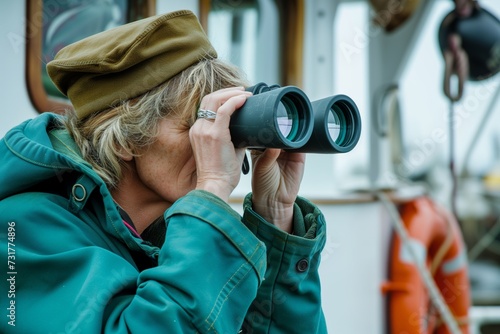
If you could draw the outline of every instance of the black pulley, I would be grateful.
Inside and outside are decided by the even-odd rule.
[[[476,81],[482,80],[491,77],[500,71],[500,20],[487,10],[476,4],[470,16],[466,17],[459,17],[454,10],[447,14],[441,23],[438,34],[439,45],[442,52],[448,49],[449,36],[452,34],[458,34],[461,39],[461,48],[467,53],[469,65],[469,80]]]

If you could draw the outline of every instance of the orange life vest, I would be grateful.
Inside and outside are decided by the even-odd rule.
[[[448,307],[458,323],[463,334],[469,333],[467,320],[470,304],[470,289],[468,277],[467,260],[464,244],[459,226],[454,218],[428,198],[422,197],[405,203],[400,206],[401,217],[407,230],[411,245],[422,260],[424,259]],[[398,235],[394,234],[390,258],[389,281],[382,286],[383,292],[387,293],[388,303],[389,325],[390,333],[395,334],[449,333],[434,307],[417,267],[407,248],[403,246]]]

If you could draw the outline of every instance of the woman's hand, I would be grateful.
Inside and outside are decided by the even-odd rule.
[[[252,181],[252,190],[253,210],[269,222],[288,233],[293,233],[293,211],[294,203],[299,191],[301,181],[303,176],[305,163],[305,153],[296,153],[288,152],[278,149],[267,149],[264,151],[252,151],[253,174]]]
[[[240,87],[219,90],[208,95],[203,98],[200,105],[200,109],[215,111],[217,114],[215,120],[197,119],[191,128],[189,134],[197,169],[197,182],[196,189],[201,189],[211,192],[227,202],[230,195],[239,182],[241,173],[241,168],[245,152],[245,149],[236,149],[231,141],[229,130],[230,117],[236,109],[240,108],[251,94]]]

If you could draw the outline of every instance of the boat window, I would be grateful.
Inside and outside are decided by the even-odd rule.
[[[220,57],[238,66],[247,74],[248,80],[252,83],[262,82],[286,85],[292,84],[300,86],[301,82],[302,57],[303,5],[302,1],[266,0],[211,0],[208,16],[207,30],[209,37]]]
[[[28,42],[27,51],[27,68],[28,90],[33,104],[39,112],[50,111],[61,112],[70,106],[67,100],[57,89],[48,76],[46,70],[46,64],[53,59],[57,52],[65,46],[89,36],[150,15],[154,14],[154,5],[152,0],[77,0],[67,1],[39,0],[37,1],[28,1],[27,38]]]

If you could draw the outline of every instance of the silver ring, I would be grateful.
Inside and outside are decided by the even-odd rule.
[[[197,118],[203,118],[209,120],[214,120],[216,117],[216,112],[210,110],[200,109],[199,109],[197,114]]]

